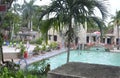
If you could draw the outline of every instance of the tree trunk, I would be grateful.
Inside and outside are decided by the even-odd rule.
[[[67,55],[67,64],[69,62],[70,52],[70,40],[68,38],[68,42],[67,46],[68,50]]]
[[[11,36],[10,40],[12,40],[14,35],[14,22],[12,25],[11,32]]]
[[[28,22],[28,29],[31,29],[30,24],[31,24],[29,19]]]
[[[30,28],[31,26],[30,30],[33,31],[32,27],[33,23],[31,19],[30,24]]]
[[[2,47],[3,41],[3,36],[1,32],[0,34],[0,52],[1,56],[0,60],[1,60],[3,64],[4,62],[3,51]]]
[[[68,32],[69,30],[68,38],[68,42],[67,46],[68,50],[67,55],[67,64],[69,62],[70,54],[70,40],[71,42],[70,37],[70,31],[72,28],[71,24],[72,26],[71,22],[70,20],[69,28]]]
[[[0,55],[1,58],[0,59],[2,62],[3,64],[4,62],[3,51],[2,46],[0,46],[0,51],[1,57]]]

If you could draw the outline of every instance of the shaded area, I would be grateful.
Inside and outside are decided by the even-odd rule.
[[[53,70],[48,73],[48,78],[120,78],[120,67],[114,66],[103,65],[95,64],[82,63],[74,62],[70,62],[72,63],[68,63],[62,66],[57,68],[58,69]]]

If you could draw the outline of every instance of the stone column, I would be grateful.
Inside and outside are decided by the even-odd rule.
[[[105,44],[107,44],[107,38],[105,36]]]

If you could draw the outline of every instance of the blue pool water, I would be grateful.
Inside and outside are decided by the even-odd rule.
[[[99,45],[98,47],[98,45],[93,47],[92,47],[88,50],[91,51],[95,51],[93,52],[100,51],[105,52],[105,47]]]
[[[70,62],[82,62],[87,63],[98,64],[111,65],[116,66],[120,66],[120,53],[105,52],[101,51],[93,51],[95,52],[91,51],[86,51],[74,50],[70,52]],[[66,63],[67,55],[67,53],[63,53],[61,54],[60,54],[56,56],[49,58],[49,62],[51,66],[51,69],[54,69]]]
[[[90,47],[89,51],[77,50],[72,50],[70,53],[70,62],[82,62],[87,63],[98,64],[109,65],[116,66],[120,66],[120,53],[108,52],[106,52],[104,47],[100,46],[95,46],[91,48]],[[46,60],[49,64],[50,62],[51,68],[52,69],[54,69],[66,63],[67,56],[67,52],[65,52],[63,53],[50,58],[47,60]],[[41,65],[39,65],[41,63],[39,62],[38,61],[38,65],[39,67],[37,68],[40,68]],[[35,67],[31,65],[30,64],[30,69],[31,67],[33,68]]]

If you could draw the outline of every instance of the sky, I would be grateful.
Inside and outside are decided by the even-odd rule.
[[[110,4],[108,6],[108,10],[111,16],[114,16],[116,11],[120,10],[120,0],[108,0],[108,3],[106,4]],[[41,0],[36,0],[35,4],[40,5],[49,5],[51,2],[51,0],[43,0],[39,1]],[[19,3],[23,3],[24,0],[18,0]],[[110,17],[109,15],[108,21],[110,21]],[[25,1],[29,1],[31,0],[27,0]]]
[[[119,10],[120,10],[120,0],[109,0],[110,8],[110,13],[115,15],[115,12]]]

